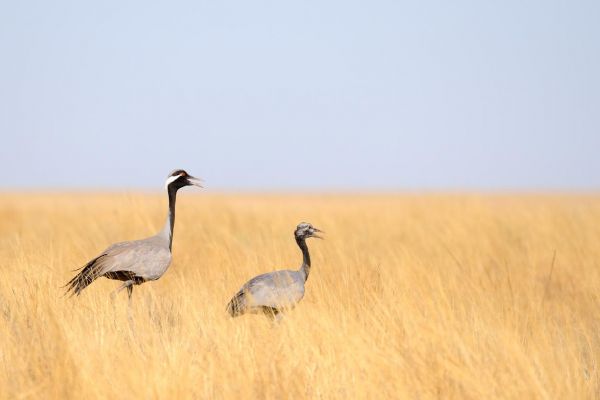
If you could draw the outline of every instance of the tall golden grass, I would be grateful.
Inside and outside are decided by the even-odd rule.
[[[135,288],[129,312],[125,291],[111,301],[110,293],[120,283],[100,278],[77,297],[64,297],[61,287],[73,276],[73,271],[113,242],[150,236],[163,225],[167,199],[151,194],[2,194],[0,201],[0,396],[4,398],[263,398],[475,398],[599,398],[600,346],[600,196],[590,195],[247,195],[196,194],[191,190],[180,193],[173,247],[173,264],[162,279]],[[255,314],[230,320],[224,307],[244,281],[262,272],[299,266],[302,260],[293,238],[294,227],[305,220],[326,231],[326,241],[309,240],[313,264],[304,300],[278,324]]]

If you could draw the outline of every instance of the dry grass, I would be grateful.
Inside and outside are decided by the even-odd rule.
[[[77,268],[112,242],[148,236],[162,226],[167,200],[158,195],[1,195],[0,206],[0,397],[9,398],[454,398],[599,398],[600,322],[600,196],[461,196],[457,195],[393,196],[269,196],[193,194],[190,189],[179,196],[173,264],[163,279],[135,288],[132,309],[133,324],[128,323],[126,293],[111,301],[109,294],[119,283],[100,278],[78,298],[63,298],[61,288]],[[260,316],[245,316],[231,321],[225,313],[226,302],[244,281],[261,272],[300,265],[300,255],[292,237],[293,228],[304,219],[327,231],[326,241],[309,241],[314,264],[303,302],[277,326]]]

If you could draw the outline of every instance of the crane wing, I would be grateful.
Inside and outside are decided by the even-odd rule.
[[[236,316],[256,308],[268,307],[270,308],[279,309],[291,307],[301,300],[304,294],[304,283],[298,271],[284,270],[263,274],[253,278],[245,284],[231,300],[227,308],[232,316]]]

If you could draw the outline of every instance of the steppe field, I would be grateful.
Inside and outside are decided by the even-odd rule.
[[[491,399],[496,398],[575,399],[600,397],[600,195],[466,194],[329,195],[215,194],[187,189],[179,192],[171,269],[159,280],[135,287],[130,310],[125,290],[112,300],[110,294],[121,282],[100,278],[77,297],[64,297],[62,287],[79,268],[113,242],[148,237],[162,227],[167,212],[167,195],[147,193],[0,194],[0,397],[8,399],[185,399],[297,399],[301,398],[344,399]],[[246,280],[260,273],[301,265],[301,254],[293,239],[293,229],[304,220],[325,231],[326,240],[308,240],[313,263],[305,298],[277,324],[258,314],[232,319],[225,312],[226,303]]]

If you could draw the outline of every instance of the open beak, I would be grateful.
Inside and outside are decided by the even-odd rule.
[[[201,186],[202,181],[201,179],[193,177],[194,176],[189,176],[186,178],[189,185],[191,185],[196,186],[200,188],[203,188],[202,184]]]
[[[313,232],[311,236],[316,238],[323,239],[324,239],[323,237],[314,233],[314,232],[325,233],[325,232],[319,229],[313,227]]]

